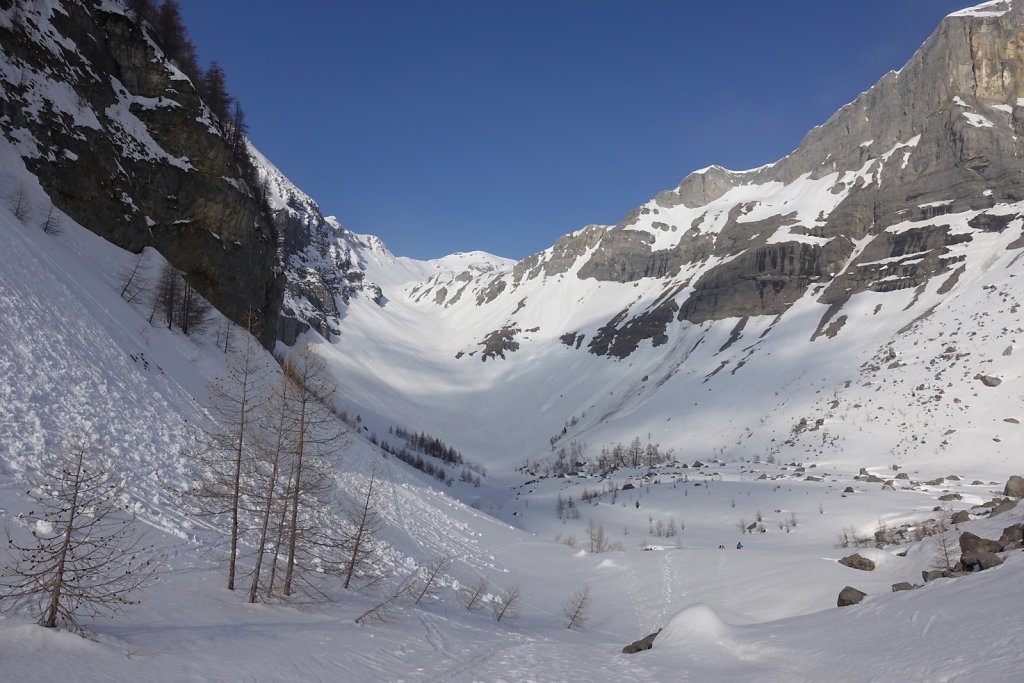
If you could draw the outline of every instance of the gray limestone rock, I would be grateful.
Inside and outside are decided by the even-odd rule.
[[[999,540],[1003,550],[1018,548],[1024,539],[1024,523],[1018,523],[1005,528],[1002,533]]]
[[[842,558],[839,560],[839,564],[855,569],[863,571],[872,571],[877,567],[873,561],[858,554],[854,554]]]
[[[656,638],[661,631],[661,628],[659,630],[646,636],[645,637],[626,646],[621,651],[626,654],[632,654],[643,651],[652,649]]]
[[[992,553],[1001,551],[1003,545],[999,541],[982,538],[970,532],[964,532],[960,534],[959,543],[960,549],[964,556],[979,552],[985,552]],[[968,562],[964,562],[964,564],[973,564]]]
[[[961,524],[970,521],[970,514],[965,510],[961,510],[954,513],[951,518],[952,523],[957,524]]]
[[[1015,54],[1017,37],[1024,29],[1024,10],[1016,3],[1003,16],[949,16],[902,69],[888,75],[805,137],[798,149],[775,164],[739,174],[715,166],[689,175],[675,189],[661,193],[604,235],[578,276],[623,282],[653,277],[668,280],[685,272],[697,275],[686,290],[662,300],[656,310],[627,314],[609,321],[604,331],[605,343],[590,345],[590,352],[625,357],[647,339],[661,345],[671,334],[671,318],[696,324],[733,317],[779,315],[811,290],[823,309],[822,337],[842,334],[842,307],[855,293],[918,289],[934,277],[944,278],[940,293],[950,292],[963,268],[948,254],[957,245],[974,240],[973,234],[1005,231],[1018,216],[988,211],[1000,203],[1024,199],[1024,119],[1017,97],[1024,91],[1024,71],[1004,55]],[[828,180],[841,199],[834,209],[811,222],[783,210],[750,222],[746,220],[758,204],[744,200],[722,203],[732,189],[747,185],[794,182],[799,178]],[[698,213],[674,246],[654,248],[656,235],[665,235],[667,223],[655,212],[682,205]],[[968,210],[981,211],[967,224],[972,232],[954,231],[942,216]],[[979,115],[990,118],[992,125],[974,125]],[[703,208],[716,201],[716,218]],[[799,239],[779,239],[782,228]],[[854,241],[867,240],[854,256]],[[909,224],[897,231],[886,230],[897,223]],[[714,232],[705,227],[718,220]]]
[[[964,554],[961,560],[962,565],[968,570],[972,569],[978,571],[989,569],[1001,565],[1004,560],[993,552],[982,550],[977,550],[972,552]]]
[[[1013,475],[1008,480],[1004,488],[1003,495],[1016,498],[1020,498],[1024,497],[1024,477],[1017,475]]]
[[[840,607],[854,605],[860,603],[867,594],[864,592],[849,586],[845,586],[839,594],[837,601],[837,606]]]
[[[1015,499],[1013,500],[1007,499],[993,506],[990,511],[990,517],[999,515],[1015,508],[1019,504],[1019,499]]]

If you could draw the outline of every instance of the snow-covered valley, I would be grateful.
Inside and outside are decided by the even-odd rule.
[[[1015,596],[1023,558],[1008,552],[1005,564],[975,576],[938,580],[910,593],[889,593],[893,582],[917,582],[934,561],[930,539],[874,549],[874,531],[929,519],[944,492],[960,494],[947,508],[973,510],[979,518],[960,527],[992,539],[1024,517],[1017,508],[988,520],[979,506],[999,495],[1012,463],[1015,397],[992,398],[967,367],[948,377],[973,395],[976,434],[920,460],[901,459],[892,441],[931,433],[897,424],[964,424],[953,406],[895,406],[893,391],[878,391],[867,377],[883,373],[896,386],[936,381],[930,353],[942,354],[962,317],[999,292],[986,285],[970,288],[982,301],[965,301],[918,323],[938,339],[933,346],[909,343],[899,367],[865,371],[862,358],[852,357],[810,387],[790,376],[808,395],[792,397],[792,417],[744,403],[757,385],[787,387],[786,371],[768,364],[743,367],[757,382],[709,392],[719,411],[662,408],[678,422],[700,423],[685,441],[653,431],[648,421],[653,407],[637,399],[618,441],[649,434],[673,456],[667,464],[591,475],[546,478],[521,464],[554,458],[546,441],[563,424],[560,415],[539,430],[492,426],[492,410],[527,413],[533,425],[544,410],[529,396],[486,385],[459,405],[456,391],[432,385],[431,394],[446,396],[427,424],[438,433],[457,435],[461,450],[488,469],[480,488],[458,480],[449,488],[381,453],[367,440],[376,392],[370,385],[344,391],[345,401],[368,417],[337,464],[342,487],[351,490],[379,462],[388,487],[380,502],[393,581],[443,555],[456,558],[436,599],[398,609],[391,622],[357,625],[353,620],[378,600],[381,589],[344,591],[328,582],[331,602],[249,605],[223,588],[224,536],[179,511],[164,490],[185,478],[210,379],[225,371],[218,331],[191,338],[146,323],[148,309],[119,297],[117,274],[135,259],[69,222],[60,236],[50,236],[3,211],[4,452],[0,509],[10,525],[25,508],[20,475],[81,424],[106,440],[129,478],[132,503],[160,555],[159,580],[116,620],[88,623],[97,642],[38,628],[16,612],[0,620],[0,661],[9,680],[610,680],[627,676],[635,680],[878,680],[953,680],[970,675],[1010,681],[1017,664],[1011,643],[1019,627]],[[493,596],[519,585],[524,605],[516,622],[496,624],[489,609],[468,611],[457,595],[484,576]],[[390,377],[424,369],[395,349],[391,365],[383,350],[348,359],[321,342],[327,354]],[[560,605],[584,584],[592,587],[591,617],[580,631],[566,630]],[[601,396],[614,380],[597,376],[606,359],[593,359],[591,367],[573,368],[575,396]],[[835,547],[844,531],[873,539],[860,553],[878,563],[870,574],[835,562],[856,550]],[[623,645],[664,627],[668,629],[652,651],[621,655]],[[895,477],[891,464],[909,474],[890,490],[855,478],[861,466],[886,479]],[[1004,336],[992,335],[989,352],[1004,378],[1012,372]],[[862,606],[835,609],[836,594],[849,583],[869,594]],[[839,377],[857,380],[850,406],[834,406]],[[985,320],[980,315],[968,348],[985,358]],[[601,526],[609,549],[591,553],[588,523]],[[995,262],[978,277],[1000,282],[1009,264]],[[579,517],[557,514],[557,498],[573,501]],[[497,393],[498,408],[471,409],[486,393]],[[471,429],[454,430],[460,411],[475,421]],[[739,522],[763,524],[764,532],[740,533]],[[797,414],[810,419],[807,431],[792,430]],[[889,353],[865,332],[867,351]],[[551,376],[561,369],[554,364],[530,371]],[[767,432],[792,441],[772,448]],[[961,479],[910,485],[956,474]],[[159,257],[147,252],[151,272]]]
[[[984,89],[913,131],[915,120],[879,117],[878,130],[860,130],[859,115],[892,90],[911,87],[890,74],[776,165],[743,173],[706,168],[637,210],[619,226],[588,226],[520,263],[478,252],[424,262],[393,255],[378,238],[346,231],[255,149],[249,153],[282,236],[283,314],[295,339],[253,352],[269,386],[283,377],[279,363],[312,352],[337,389],[323,430],[345,434],[321,445],[330,483],[323,517],[348,529],[365,493],[380,522],[368,569],[347,587],[331,562],[313,563],[307,591],[248,603],[245,590],[225,589],[229,549],[223,515],[198,515],[188,496],[217,416],[214,380],[228,376],[246,346],[244,330],[217,312],[191,333],[159,321],[159,289],[167,261],[151,246],[134,255],[106,241],[57,208],[25,161],[39,162],[42,144],[24,127],[0,137],[0,519],[14,539],[55,532],[33,520],[30,485],[50,456],[84,434],[110,459],[153,559],[156,578],[113,618],[82,618],[90,638],[38,626],[31,604],[0,603],[0,681],[859,681],[1017,680],[1024,514],[1007,479],[1022,473],[1024,206],[1011,172],[984,178],[985,168],[1015,164],[1017,122]],[[989,145],[969,180],[948,181],[925,151],[953,126],[962,149]],[[1024,21],[1024,8],[998,1],[959,14],[951,26]],[[261,548],[252,514],[243,524],[238,560],[240,585],[248,581]],[[957,562],[969,533],[998,543],[998,551]],[[74,108],[54,83],[28,80],[40,102]],[[828,151],[816,139],[856,116],[854,131]],[[53,3],[40,4],[40,35],[55,36]],[[917,181],[916,174],[935,183],[928,192],[884,195]],[[651,648],[627,655],[622,648],[660,630]],[[848,585],[866,594],[859,604],[836,607]],[[705,316],[710,300],[736,315]],[[811,173],[793,172],[808,156],[817,164]],[[98,11],[121,15],[120,3],[103,2]],[[754,275],[740,269],[748,258],[760,262]],[[13,21],[0,2],[0,29]],[[862,569],[839,563],[858,553]]]

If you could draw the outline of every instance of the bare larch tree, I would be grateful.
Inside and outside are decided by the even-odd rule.
[[[0,577],[0,600],[9,610],[28,605],[38,612],[38,624],[50,628],[62,626],[83,634],[79,616],[110,616],[125,605],[134,604],[136,591],[154,577],[155,567],[133,523],[134,517],[123,502],[123,484],[98,452],[102,446],[83,433],[46,462],[40,473],[31,477],[27,494],[38,505],[37,509],[20,517],[23,523],[19,529],[4,528],[11,556]]]
[[[248,477],[242,475],[248,470],[253,448],[254,418],[263,398],[268,367],[265,355],[252,335],[244,335],[245,339],[237,352],[228,355],[225,375],[210,382],[208,409],[213,419],[203,433],[202,446],[198,456],[200,482],[195,492],[202,514],[215,520],[226,519],[230,540],[227,583],[228,590],[234,590],[236,581],[238,550],[242,528],[241,519],[243,498]]]

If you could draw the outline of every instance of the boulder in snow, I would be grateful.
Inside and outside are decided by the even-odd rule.
[[[960,535],[959,544],[963,555],[976,552],[987,552],[994,553],[1002,550],[1002,545],[999,541],[982,538],[970,532],[965,532]],[[970,563],[964,562],[965,565]]]
[[[1019,501],[1020,500],[1013,500],[1007,499],[991,507],[990,516],[995,516],[1008,511],[1016,507]]]
[[[661,628],[659,630],[649,635],[626,646],[621,651],[626,654],[633,654],[642,651],[652,649],[653,645],[655,639],[661,631]]]
[[[1014,475],[1010,477],[1005,486],[1003,495],[1018,498],[1024,497],[1024,477],[1018,475]]]
[[[1019,523],[1005,528],[999,540],[1003,551],[1014,549],[1021,546],[1024,541],[1024,523]]]
[[[981,550],[977,550],[969,553],[964,553],[961,559],[961,562],[965,570],[975,569],[979,571],[992,568],[1000,565],[1004,562],[1001,557],[992,552]]]
[[[876,567],[875,563],[871,560],[864,557],[859,554],[854,554],[844,557],[838,561],[839,563],[845,566],[863,571],[873,571]]]
[[[837,604],[840,607],[854,605],[860,603],[867,594],[864,592],[849,586],[845,586],[840,593],[838,597]]]

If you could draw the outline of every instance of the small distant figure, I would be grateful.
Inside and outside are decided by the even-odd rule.
[[[721,543],[718,547],[718,549],[723,550],[725,549],[725,546],[722,544]]]
[[[743,548],[742,542],[738,542],[736,546],[737,551],[738,550]]]
[[[635,501],[635,505],[636,509],[639,509],[639,500]]]

